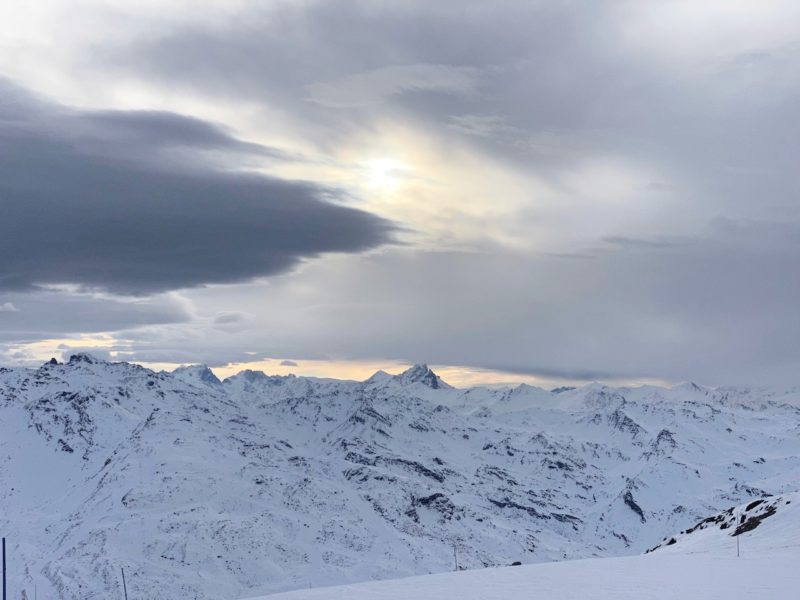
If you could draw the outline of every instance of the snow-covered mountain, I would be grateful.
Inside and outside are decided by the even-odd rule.
[[[453,389],[422,364],[396,376],[379,372],[364,382],[270,376],[248,370],[221,382],[204,366],[157,373],[135,365],[105,362],[80,353],[65,364],[50,362],[37,369],[0,369],[0,529],[8,538],[11,599],[36,586],[43,597],[80,598],[117,596],[123,566],[131,598],[241,598],[275,591],[452,570],[455,550],[462,568],[636,553],[730,505],[796,490],[800,470],[800,391],[739,388],[708,389],[691,384],[672,388],[609,388],[598,384],[550,392],[529,386],[501,389]]]

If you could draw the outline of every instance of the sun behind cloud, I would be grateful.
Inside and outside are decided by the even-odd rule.
[[[363,170],[366,187],[373,190],[392,192],[398,189],[402,183],[403,178],[407,176],[411,170],[408,165],[398,160],[391,158],[374,158],[365,162],[363,166]]]

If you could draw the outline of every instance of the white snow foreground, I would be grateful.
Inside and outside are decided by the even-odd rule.
[[[120,569],[125,568],[129,598],[224,600],[290,590],[451,571],[455,544],[460,565],[469,569],[639,553],[726,507],[796,490],[800,476],[800,389],[704,388],[689,384],[671,388],[611,388],[598,384],[552,392],[525,385],[502,389],[452,389],[422,364],[397,377],[380,372],[364,382],[270,376],[250,370],[221,381],[206,368],[196,366],[162,374],[126,363],[109,363],[80,353],[67,363],[0,370],[0,532],[8,538],[10,600],[32,597],[35,586],[40,598],[122,598]]]
[[[504,600],[684,600],[798,600],[800,592],[800,493],[758,500],[707,518],[690,529],[668,539],[669,544],[642,556],[578,560],[541,564],[467,571],[282,593],[250,600]],[[737,557],[736,537],[740,537],[741,557]]]
[[[800,571],[797,567],[799,556],[737,558],[733,557],[698,557],[683,555],[657,556],[643,556],[580,560],[449,573],[290,592],[262,597],[258,600],[560,600],[797,600],[800,588]]]

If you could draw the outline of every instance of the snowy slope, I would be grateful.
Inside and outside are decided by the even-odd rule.
[[[80,354],[65,364],[47,364],[38,369],[1,369],[0,379],[0,529],[8,537],[12,599],[36,585],[42,597],[115,597],[120,589],[119,569],[124,566],[132,598],[238,598],[285,590],[451,570],[454,544],[465,568],[636,553],[730,505],[796,489],[800,474],[800,392],[757,389],[708,389],[699,387],[614,389],[598,385],[553,393],[528,386],[504,389],[452,389],[422,364],[397,377],[380,372],[363,383],[244,372],[221,382],[203,366],[159,374],[127,363],[108,363]]]
[[[737,558],[733,557],[699,557],[682,555],[646,556],[581,560],[440,574],[394,580],[290,592],[262,597],[258,600],[454,600],[527,600],[540,598],[550,600],[668,600],[687,599],[710,600],[796,600],[800,589],[800,572],[797,568],[799,556]]]
[[[709,517],[689,529],[665,540],[665,545],[654,549],[644,556],[567,561],[543,564],[467,571],[335,587],[301,590],[264,597],[259,600],[407,600],[411,598],[418,600],[528,600],[533,597],[554,600],[672,600],[678,598],[695,598],[705,600],[796,600],[800,593],[800,493],[756,500]],[[744,553],[737,559],[734,538],[739,536]]]
[[[717,554],[757,556],[782,554],[786,553],[800,558],[800,492],[752,500],[746,504],[731,508],[701,520],[685,530],[666,538],[647,552],[691,554]]]

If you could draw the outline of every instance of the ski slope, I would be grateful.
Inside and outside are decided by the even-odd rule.
[[[612,558],[576,560],[542,564],[447,573],[395,580],[290,592],[262,597],[258,600],[429,600],[528,600],[540,598],[550,600],[798,600],[800,593],[800,493],[755,501],[708,518],[693,530],[668,538],[673,542],[646,555]],[[740,538],[741,556],[737,557],[736,537]],[[740,524],[745,531],[737,536],[732,535]]]
[[[645,556],[581,560],[440,574],[402,579],[297,591],[261,597],[259,600],[585,600],[797,600],[800,588],[799,556],[735,558],[737,557],[675,555]]]

